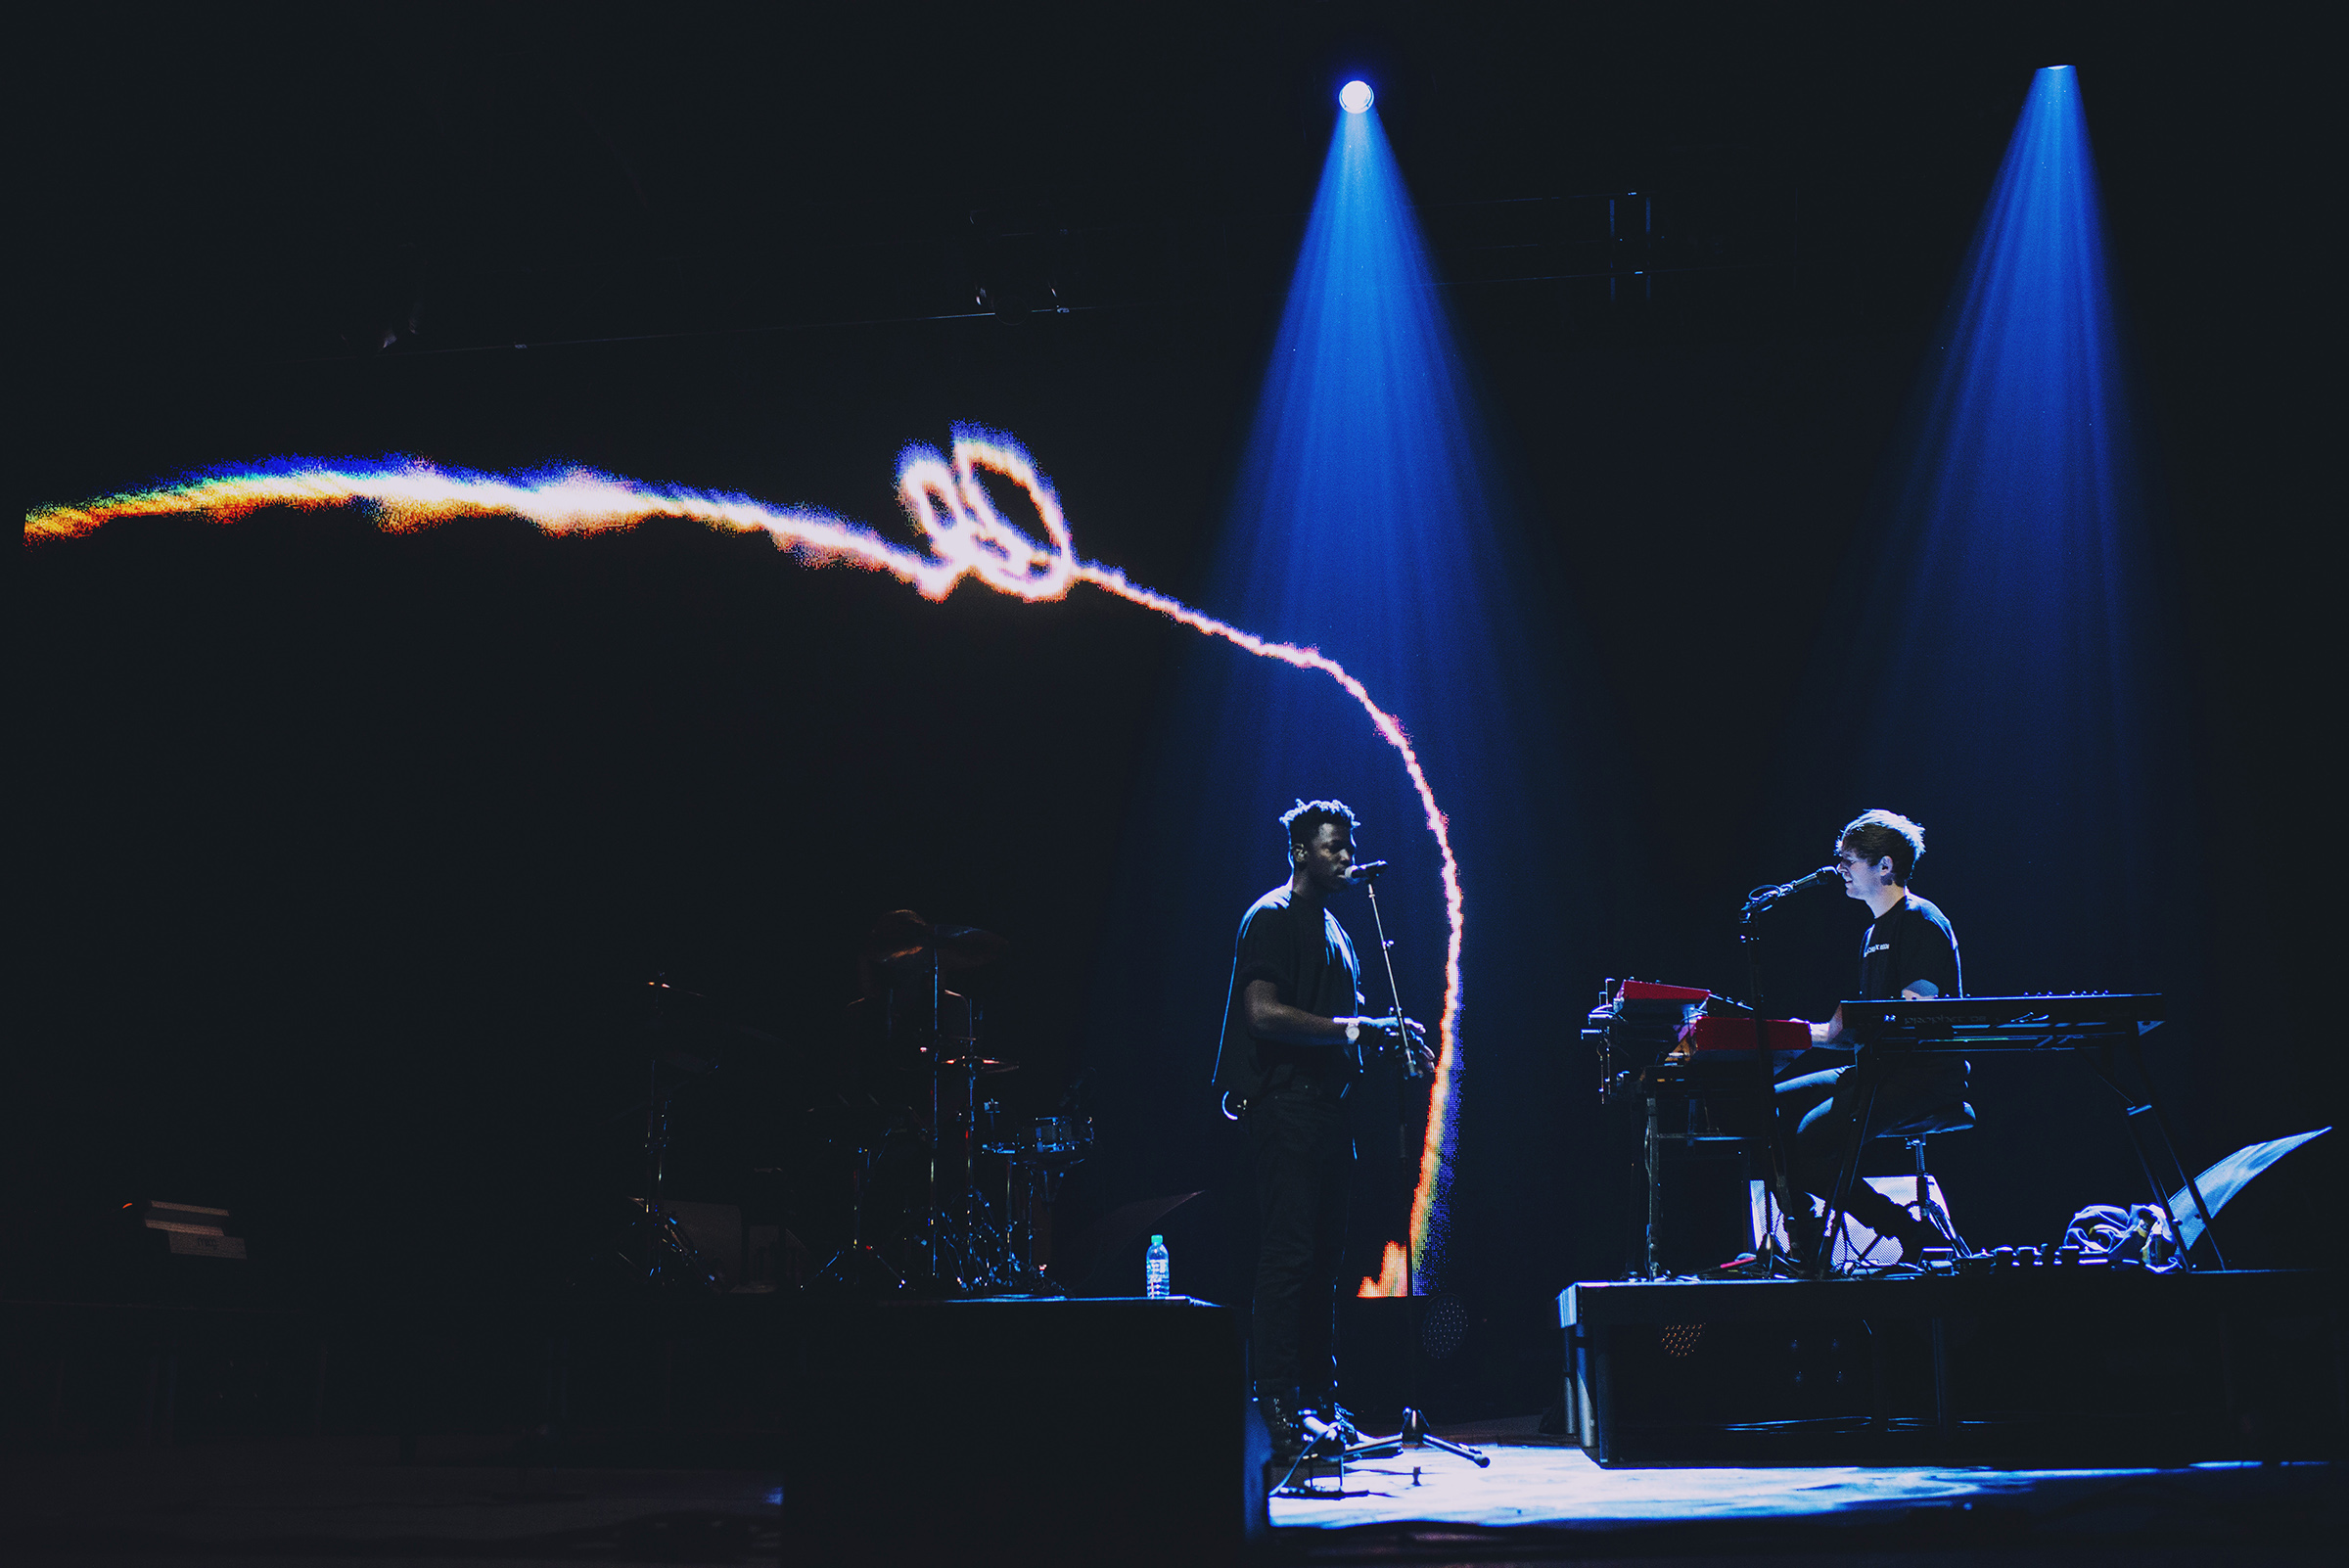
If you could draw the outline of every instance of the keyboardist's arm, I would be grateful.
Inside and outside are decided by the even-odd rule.
[[[1835,1044],[1842,1037],[1844,1030],[1843,1008],[1839,1005],[1833,1017],[1828,1022],[1809,1024],[1811,1040],[1814,1045]],[[1919,981],[1900,992],[1901,1000],[1923,1000],[1939,995],[1939,989],[1930,981]]]

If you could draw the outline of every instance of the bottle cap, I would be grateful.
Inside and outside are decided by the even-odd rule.
[[[1163,1245],[1164,1237],[1160,1234],[1153,1234],[1151,1240],[1153,1246]]]

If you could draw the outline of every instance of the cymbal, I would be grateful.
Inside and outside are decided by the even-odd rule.
[[[974,969],[993,961],[1009,949],[1008,940],[976,927],[931,924],[915,911],[900,909],[883,916],[868,936],[861,956],[868,961],[892,965],[927,962],[934,951],[942,968],[961,970]]]
[[[704,1038],[732,1036],[765,1047],[780,1043],[776,1036],[706,1008],[709,996],[668,984],[666,980],[657,978],[646,985],[653,993],[653,1006],[643,1019],[641,1027],[648,1032],[674,1034],[678,1036],[698,1035]]]
[[[958,1069],[968,1067],[981,1076],[990,1076],[1020,1071],[1020,1064],[1005,1060],[981,1057],[947,1057],[943,1059],[942,1065],[947,1068]]]

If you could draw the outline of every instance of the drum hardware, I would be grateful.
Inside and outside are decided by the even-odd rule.
[[[987,1198],[977,1185],[979,1078],[1016,1071],[1018,1064],[985,1056],[980,1039],[983,1013],[976,1000],[969,1000],[967,1033],[951,1034],[945,1025],[946,974],[985,968],[1009,950],[1007,940],[975,927],[933,924],[911,909],[886,913],[867,937],[860,956],[868,976],[885,971],[915,986],[927,1015],[918,1056],[926,1059],[929,1107],[925,1209],[915,1269],[922,1287],[933,1293],[987,1292],[1017,1288],[1026,1276],[1014,1262],[1010,1240],[986,1217]],[[887,1028],[893,1037],[900,1025],[899,1008],[889,1007]]]
[[[1058,1295],[1061,1287],[1047,1280],[1034,1261],[1038,1208],[1048,1210],[1055,1199],[1058,1180],[1068,1168],[1082,1161],[1090,1151],[1094,1136],[1092,1119],[1063,1115],[1001,1123],[999,1102],[990,1100],[980,1107],[989,1124],[980,1143],[981,1151],[1003,1158],[1003,1252],[994,1271],[1007,1287],[1031,1294],[1040,1289]]]
[[[866,1191],[876,1151],[871,1144],[860,1139],[854,1151],[855,1163],[852,1170],[850,1241],[810,1279],[808,1288],[859,1294],[895,1294],[907,1289],[907,1278],[864,1238],[864,1214]]]
[[[827,1213],[845,1222],[845,1240],[807,1287],[857,1296],[1059,1293],[1035,1262],[1058,1180],[1092,1146],[1091,1121],[1073,1113],[1074,1087],[1054,1117],[1008,1116],[995,1083],[1021,1064],[989,1052],[983,1007],[954,977],[989,966],[1010,949],[1006,940],[975,927],[934,924],[914,910],[895,910],[882,917],[857,947],[860,999],[849,1005],[846,1022],[852,1044],[839,1065],[855,1083],[840,1090],[834,1134],[821,1139],[826,1167]]]

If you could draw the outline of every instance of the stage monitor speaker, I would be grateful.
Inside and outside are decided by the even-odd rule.
[[[1182,1298],[921,1302],[840,1309],[805,1315],[789,1386],[783,1483],[786,1560],[848,1564],[1099,1562],[1206,1564],[1232,1560],[1268,1529],[1262,1470],[1268,1446],[1249,1400],[1238,1314],[1217,1305]]]
[[[2339,1270],[2204,1271],[2177,1274],[2070,1263],[1987,1271],[1822,1280],[1615,1281],[1572,1285],[1559,1299],[1568,1354],[1567,1406],[1574,1433],[1600,1465],[1908,1464],[2163,1465],[2220,1460],[2338,1458],[2349,1430],[2339,1372],[2344,1356]]]

